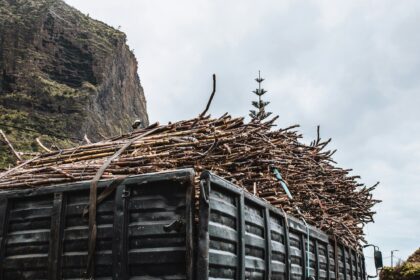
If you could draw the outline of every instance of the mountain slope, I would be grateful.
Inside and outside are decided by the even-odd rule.
[[[104,137],[127,131],[134,119],[140,119],[144,125],[148,124],[145,98],[137,72],[137,61],[127,45],[125,34],[76,10],[60,0],[0,0],[0,127],[19,151],[37,151],[39,147],[34,140],[40,136],[47,146],[54,144],[60,147],[66,147],[82,139],[86,133],[91,140],[98,140]],[[14,162],[6,146],[0,143],[0,166]]]

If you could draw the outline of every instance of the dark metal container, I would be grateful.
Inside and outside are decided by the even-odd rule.
[[[309,275],[317,279],[329,279],[360,280],[365,279],[364,259],[361,253],[331,240],[322,232],[312,227],[306,228],[302,221],[286,215],[276,208],[223,179],[208,172],[201,174],[199,203],[195,203],[194,171],[190,168],[177,171],[145,174],[126,178],[116,189],[114,193],[97,205],[97,232],[95,263],[95,279],[130,279],[141,280],[164,279],[306,279]],[[88,247],[88,219],[82,215],[89,201],[90,181],[72,184],[21,190],[4,190],[0,192],[0,279],[85,279]],[[113,180],[99,182],[98,193],[110,186]],[[309,253],[306,247],[309,235]],[[309,261],[309,269],[305,266]]]
[[[346,247],[329,238],[326,234],[312,226],[307,227],[303,221],[287,215],[277,208],[244,190],[225,180],[206,171],[201,177],[200,218],[197,262],[198,264],[197,279],[241,279],[304,280],[309,278],[327,280],[341,279],[346,280],[361,280],[366,278],[365,271],[364,257],[362,253],[351,248]]]

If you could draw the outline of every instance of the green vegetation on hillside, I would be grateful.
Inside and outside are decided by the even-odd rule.
[[[383,268],[380,274],[380,280],[420,280],[420,247],[414,254],[407,259],[407,261],[395,267],[387,267]]]

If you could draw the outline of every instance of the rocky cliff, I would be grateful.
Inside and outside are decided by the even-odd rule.
[[[0,0],[0,127],[19,151],[38,151],[39,147],[34,140],[39,136],[46,145],[55,145],[61,148],[74,144],[83,138],[85,134],[92,140],[96,140],[128,131],[134,119],[140,119],[145,126],[149,123],[146,111],[146,102],[137,72],[137,61],[127,45],[125,34],[76,10],[60,0]],[[11,157],[7,147],[0,142],[0,165],[16,162]]]

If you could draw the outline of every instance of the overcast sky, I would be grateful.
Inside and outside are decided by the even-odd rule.
[[[390,250],[398,249],[396,256],[404,259],[420,246],[420,13],[420,1],[285,1],[251,1],[193,0],[189,1],[103,0],[65,0],[72,6],[125,32],[139,62],[139,75],[147,98],[150,120],[164,122],[193,117],[203,110],[211,91],[211,74],[217,73],[217,92],[210,111],[214,117],[228,111],[235,116],[247,115],[253,96],[251,92],[256,86],[254,79],[260,69],[265,78],[264,87],[269,92],[265,95],[271,102],[268,109],[281,116],[278,123],[282,127],[299,123],[306,142],[315,137],[317,124],[321,125],[321,136],[334,139],[330,149],[338,149],[335,158],[342,167],[354,169],[354,174],[359,174],[368,186],[380,181],[375,197],[384,201],[377,208],[376,222],[366,229],[368,241],[382,247],[385,265],[390,263]]]

